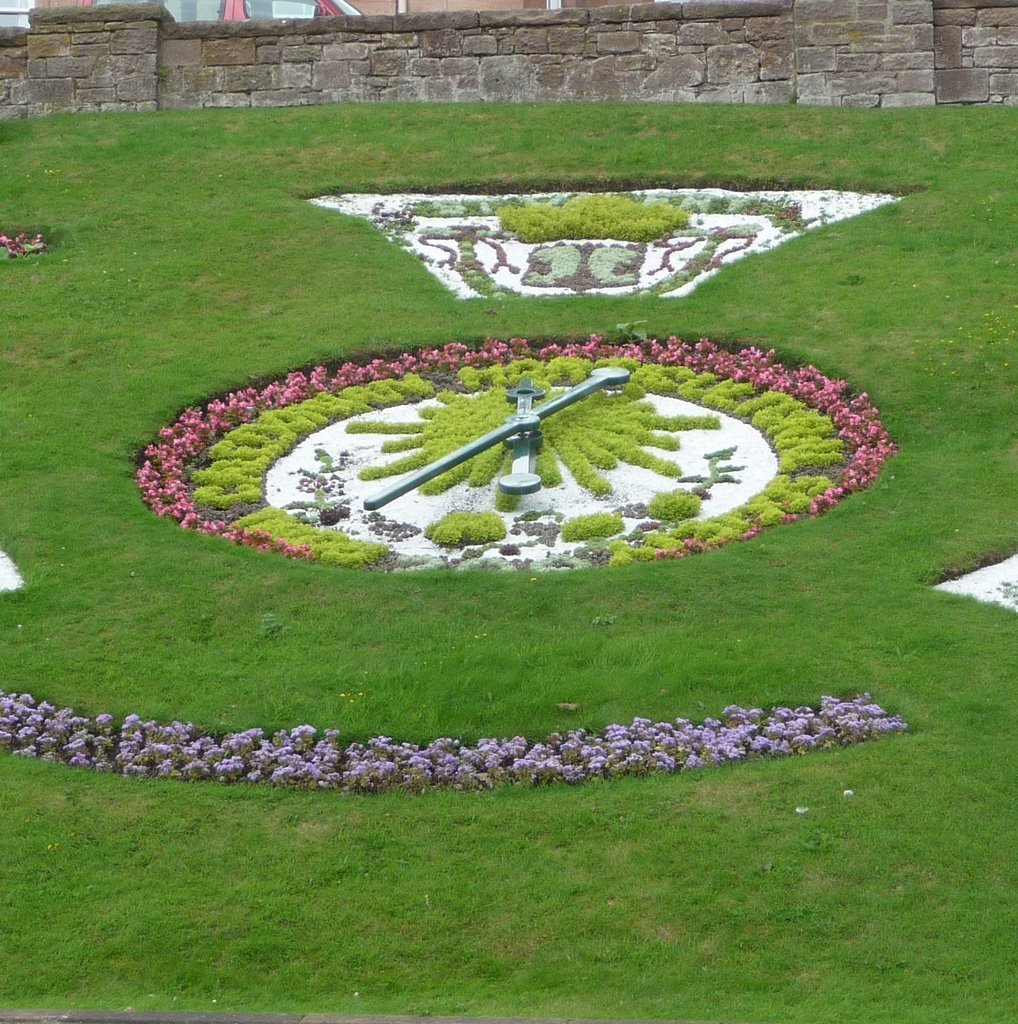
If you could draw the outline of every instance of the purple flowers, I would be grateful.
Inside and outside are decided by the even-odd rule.
[[[396,790],[419,793],[433,787],[480,791],[504,784],[534,785],[666,773],[725,763],[844,747],[908,728],[899,716],[891,716],[865,694],[846,700],[823,696],[819,707],[775,708],[771,712],[728,706],[720,719],[708,718],[698,726],[684,719],[656,723],[637,717],[628,725],[611,725],[597,734],[580,729],[554,734],[535,744],[519,736],[506,739],[480,739],[473,748],[451,738],[438,738],[423,748],[382,736],[344,746],[336,729],[320,733],[306,724],[268,736],[258,727],[220,737],[208,736],[192,724],[174,721],[164,726],[130,714],[118,730],[106,713],[91,719],[24,694],[0,694],[0,751],[130,776],[230,783],[265,783],[281,787],[375,793]]]

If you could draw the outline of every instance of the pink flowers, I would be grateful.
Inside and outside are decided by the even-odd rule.
[[[790,369],[777,361],[775,352],[751,347],[728,352],[706,338],[693,343],[674,338],[613,344],[594,334],[585,342],[555,343],[535,348],[526,339],[488,340],[477,350],[458,342],[362,364],[347,362],[336,368],[317,366],[309,372],[295,371],[261,389],[246,388],[210,402],[204,409],[186,409],[145,451],[136,479],[144,500],[156,514],[173,519],[186,528],[223,537],[235,543],[275,550],[293,558],[312,558],[305,545],[293,546],[260,532],[234,528],[223,514],[210,512],[195,506],[187,469],[204,451],[237,425],[254,422],[263,411],[283,408],[306,400],[321,392],[338,393],[351,386],[401,377],[408,373],[455,372],[464,366],[483,367],[529,358],[577,357],[590,360],[623,359],[687,368],[752,385],[758,391],[784,392],[832,419],[848,459],[836,485],[813,498],[808,515],[818,516],[848,495],[871,485],[886,460],[897,452],[866,393],[852,397],[848,382],[829,378],[812,366]],[[712,549],[719,544],[688,540],[679,550],[660,553],[661,558],[676,558]],[[751,525],[738,540],[751,539],[761,528]]]
[[[0,258],[11,258],[38,254],[46,251],[48,247],[42,235],[38,233],[33,240],[23,233],[13,237],[0,232]]]

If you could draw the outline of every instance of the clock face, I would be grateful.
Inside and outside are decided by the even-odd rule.
[[[663,521],[652,514],[657,497],[680,492],[690,497],[683,510],[690,521],[706,521],[742,506],[778,475],[778,459],[764,434],[750,424],[677,398],[652,395],[633,400],[623,392],[593,396],[542,422],[543,445],[538,461],[546,486],[514,500],[498,493],[497,478],[511,454],[504,445],[475,459],[460,472],[404,494],[377,511],[365,511],[364,502],[416,461],[404,453],[422,451],[431,432],[441,451],[443,438],[458,442],[505,420],[506,388],[493,388],[474,393],[455,393],[353,417],[315,432],[271,467],[266,476],[266,501],[311,525],[343,533],[357,540],[387,543],[394,566],[460,565],[477,559],[517,568],[567,567],[608,561],[611,545],[658,531]],[[449,546],[429,537],[434,525],[457,513],[496,515],[503,526],[492,525],[492,538]],[[606,518],[587,526],[596,533],[569,539],[592,515]]]
[[[490,341],[477,351],[455,343],[383,360],[294,373],[261,389],[248,388],[183,413],[145,452],[137,477],[144,499],[158,515],[237,543],[346,568],[531,570],[626,564],[684,557],[755,537],[763,529],[819,514],[872,481],[895,448],[868,399],[811,367],[785,368],[770,354],[753,348],[728,352],[705,340],[610,344],[594,337],[588,342],[531,348],[525,340]],[[526,430],[541,433],[523,446],[503,429],[516,414],[520,389],[537,392]],[[498,484],[508,476],[526,492],[507,494]],[[450,457],[470,445],[472,457],[458,464]]]

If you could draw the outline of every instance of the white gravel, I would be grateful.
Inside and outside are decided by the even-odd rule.
[[[0,592],[12,591],[20,588],[24,583],[12,559],[0,550]]]
[[[1004,561],[976,570],[957,579],[940,584],[936,589],[949,593],[968,596],[984,602],[998,604],[1018,613],[1018,553]]]

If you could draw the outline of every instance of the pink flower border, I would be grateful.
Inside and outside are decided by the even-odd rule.
[[[172,425],[160,431],[159,439],[144,450],[136,479],[145,503],[159,516],[171,518],[185,528],[223,537],[235,543],[278,552],[290,558],[313,559],[308,545],[294,545],[261,531],[243,529],[203,515],[194,502],[186,467],[234,427],[255,421],[262,412],[302,402],[321,392],[337,393],[350,386],[402,377],[405,373],[454,372],[465,366],[484,367],[526,358],[550,359],[563,356],[597,360],[622,358],[710,373],[766,391],[784,392],[832,419],[846,452],[846,465],[837,484],[813,498],[808,515],[819,516],[848,495],[865,488],[875,480],[886,460],[898,452],[865,392],[853,397],[848,382],[829,378],[813,366],[790,369],[777,361],[775,352],[751,347],[729,351],[704,338],[692,344],[673,337],[662,343],[656,340],[614,345],[595,334],[585,343],[554,343],[537,346],[524,339],[488,340],[478,349],[457,342],[364,363],[345,362],[336,370],[319,365],[309,372],[297,371],[260,389],[251,386],[210,402],[202,409],[186,408]],[[713,549],[723,544],[689,539],[678,550],[656,552],[659,558],[674,558]],[[762,528],[750,527],[740,539],[754,537]],[[785,521],[794,521],[801,516],[789,514]]]

